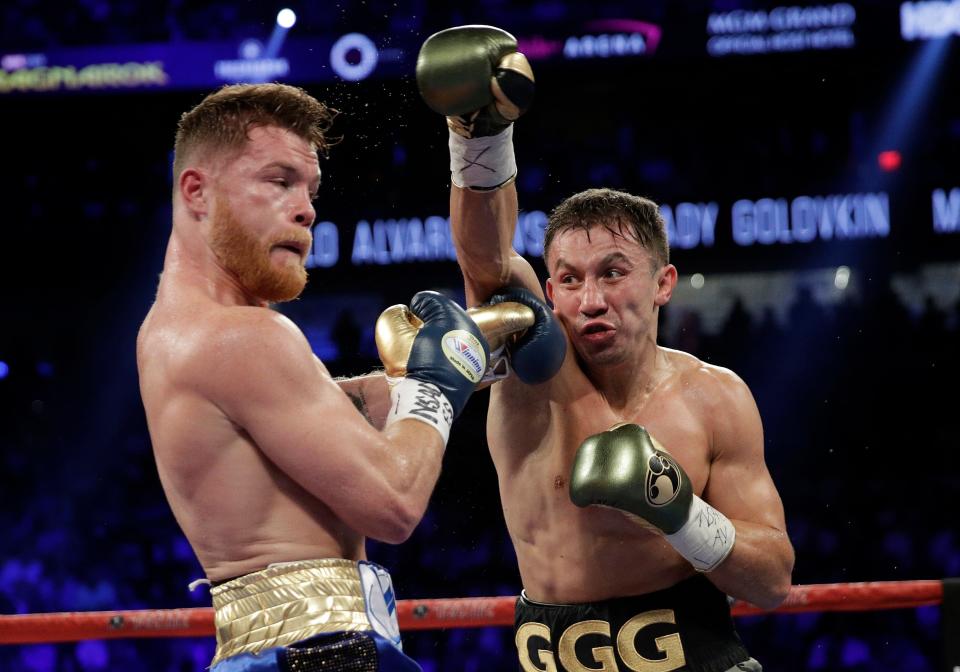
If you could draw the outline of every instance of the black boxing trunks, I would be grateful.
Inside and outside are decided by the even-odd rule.
[[[389,574],[376,564],[339,559],[321,559],[278,564],[216,585],[210,590],[214,605],[217,648],[210,672],[309,672],[315,670],[334,672],[421,672],[420,666],[402,652],[396,614],[396,603]]]
[[[731,669],[760,670],[759,665],[751,659],[735,630],[726,596],[702,575],[696,575],[669,588],[644,595],[612,599],[600,602],[562,605],[536,602],[522,594],[517,603],[515,613],[515,637],[521,670],[525,672],[601,670],[605,672],[724,672]]]

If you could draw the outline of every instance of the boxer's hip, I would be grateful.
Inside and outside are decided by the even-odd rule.
[[[700,574],[666,589],[643,595],[619,598],[591,603],[561,605],[536,602],[521,595],[516,606],[516,641],[522,671],[553,669],[548,658],[552,658],[558,672],[583,669],[636,670],[722,672],[750,658],[734,628],[726,596]]]
[[[252,664],[257,660],[296,657],[308,649],[320,655],[322,646],[331,655],[350,656],[374,645],[380,657],[393,654],[392,649],[402,658],[395,599],[389,574],[376,564],[340,559],[321,559],[283,563],[227,581],[212,588],[217,646],[213,666],[226,661],[225,667],[244,662]]]

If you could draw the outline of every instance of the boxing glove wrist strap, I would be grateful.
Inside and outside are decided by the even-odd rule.
[[[664,535],[668,542],[699,571],[708,572],[714,569],[728,556],[734,545],[736,531],[732,522],[725,516],[699,497],[694,494],[686,523],[676,533]]]
[[[449,131],[449,142],[451,179],[456,186],[479,191],[493,191],[508,184],[516,177],[517,168],[512,139],[513,124],[497,135],[472,138],[463,137],[452,130]]]
[[[506,346],[504,345],[490,352],[487,368],[479,384],[480,385],[497,382],[510,377],[512,371],[507,353]]]
[[[430,383],[405,377],[394,383],[390,379],[391,409],[386,418],[385,427],[403,419],[414,419],[429,425],[439,432],[445,445],[448,440],[453,418],[453,407],[437,386]]]

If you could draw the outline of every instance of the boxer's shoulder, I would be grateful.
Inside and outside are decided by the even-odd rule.
[[[751,391],[743,379],[730,369],[697,360],[699,364],[686,367],[679,373],[679,384],[673,387],[682,400],[684,407],[703,423],[704,428],[715,440],[720,437],[737,436],[743,433],[745,427],[752,427],[754,422],[759,422],[758,412]]]
[[[308,343],[302,331],[287,317],[273,310],[265,308],[249,306],[231,306],[214,308],[202,319],[197,321],[197,329],[203,343],[216,347],[236,347],[272,350],[286,343],[301,345]]]
[[[297,368],[313,362],[313,354],[306,337],[288,318],[270,309],[245,306],[215,306],[195,316],[185,315],[178,320],[178,327],[159,339],[168,343],[170,373],[186,381],[192,381],[203,387],[229,385],[237,379],[273,371],[281,371],[288,367]]]
[[[664,347],[658,346],[659,351],[666,360],[674,378],[689,385],[708,386],[717,385],[722,386],[743,382],[735,372],[728,368],[707,362],[689,353]]]
[[[701,406],[708,410],[714,410],[725,405],[739,395],[749,393],[743,380],[731,369],[706,362],[686,352],[661,347],[660,350],[667,360],[670,370],[670,384],[663,387],[677,392],[688,402]]]

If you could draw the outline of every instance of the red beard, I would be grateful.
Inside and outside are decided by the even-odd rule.
[[[298,297],[306,285],[307,273],[303,263],[276,265],[271,259],[271,250],[277,243],[291,240],[291,234],[264,243],[251,234],[237,219],[228,205],[222,200],[217,203],[211,225],[211,247],[222,265],[236,277],[242,287],[253,296],[271,303],[288,301]],[[296,236],[308,245],[313,241],[306,230],[301,230],[301,235]]]

